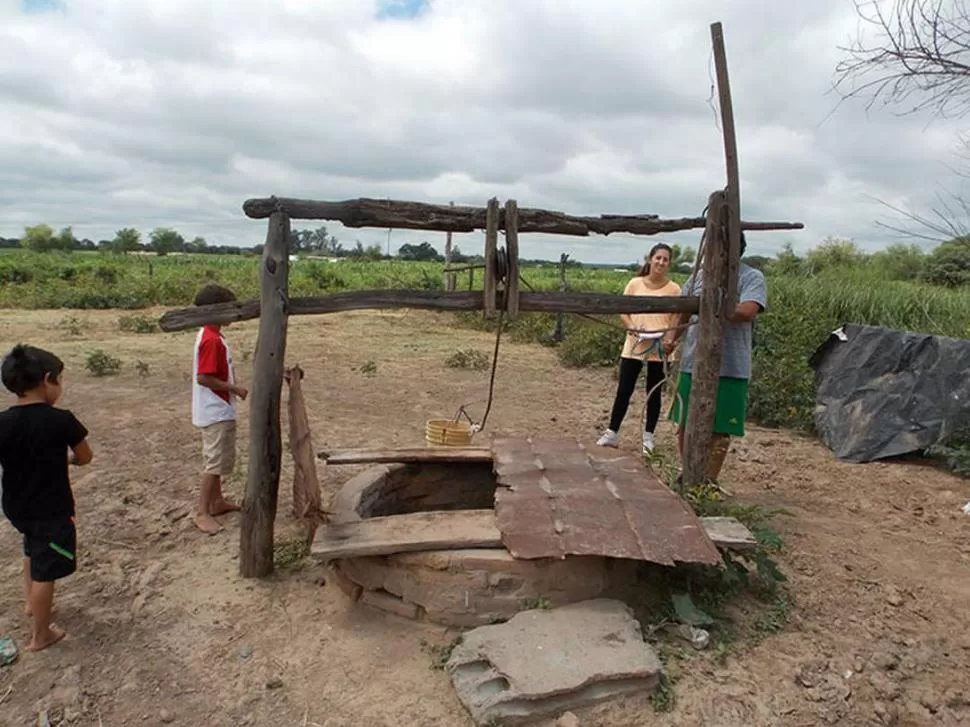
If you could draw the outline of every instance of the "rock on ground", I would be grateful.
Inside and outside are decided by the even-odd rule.
[[[504,624],[484,626],[466,633],[461,644],[454,649],[446,667],[461,701],[478,724],[520,724],[599,702],[620,695],[653,691],[659,683],[662,666],[653,649],[643,641],[640,626],[629,607],[618,601],[597,599],[550,610],[533,610],[521,612]]]

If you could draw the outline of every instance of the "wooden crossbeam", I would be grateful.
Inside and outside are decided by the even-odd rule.
[[[484,310],[485,305],[483,291],[463,291],[448,293],[437,291],[384,290],[342,292],[325,296],[289,299],[287,308],[289,315],[325,314],[358,310],[407,308],[433,310],[458,311]],[[621,314],[669,312],[694,313],[698,312],[698,297],[666,296],[662,297],[560,292],[519,292],[519,310],[550,313]],[[159,321],[160,328],[167,332],[184,330],[210,324],[223,324],[255,319],[260,316],[260,300],[248,300],[216,305],[176,309],[166,312]],[[505,307],[505,297],[503,291],[496,294],[498,310]]]
[[[370,227],[448,232],[470,232],[487,229],[486,207],[438,205],[407,201],[364,198],[340,201],[321,201],[271,197],[247,200],[242,207],[246,215],[254,219],[264,219],[278,209],[294,219],[321,219],[337,221],[350,228]],[[518,208],[518,232],[588,236],[592,233],[604,235],[619,233],[653,235],[693,229],[704,229],[706,222],[705,217],[664,219],[654,215],[604,215],[597,217],[575,216],[553,211],[531,208]],[[801,222],[742,222],[742,230],[787,230],[804,229]],[[500,209],[498,227],[505,230],[505,211]]]

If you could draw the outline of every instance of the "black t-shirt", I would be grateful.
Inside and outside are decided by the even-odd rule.
[[[87,438],[88,432],[72,413],[43,403],[14,406],[0,413],[0,465],[3,469],[2,488],[2,507],[7,518],[13,523],[37,521],[74,516],[74,502],[68,474],[68,449],[75,447]]]

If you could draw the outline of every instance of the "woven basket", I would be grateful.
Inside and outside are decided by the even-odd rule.
[[[427,420],[426,427],[426,441],[430,446],[447,447],[466,447],[471,445],[472,436],[471,427],[467,422],[444,419]]]

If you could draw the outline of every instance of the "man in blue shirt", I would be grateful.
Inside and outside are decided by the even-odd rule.
[[[752,366],[752,339],[754,319],[767,308],[767,289],[764,274],[742,262],[739,266],[739,301],[735,309],[727,314],[724,326],[721,365],[715,408],[714,436],[708,468],[708,480],[716,483],[729,448],[731,436],[743,437],[748,399],[748,387]],[[687,330],[675,400],[671,408],[669,418],[677,423],[678,452],[683,463],[684,428],[692,384],[692,375],[698,332],[697,326],[691,325]],[[685,283],[681,291],[683,295],[700,296],[703,282],[703,271],[698,270],[696,276],[692,275]],[[677,327],[665,334],[664,346],[667,356],[672,353],[684,328]],[[746,248],[746,241],[742,232],[740,250],[742,257]],[[688,322],[689,317],[683,313],[678,322],[681,327]],[[696,324],[696,315],[689,320]]]

